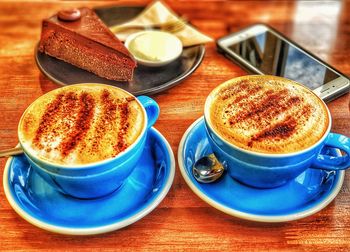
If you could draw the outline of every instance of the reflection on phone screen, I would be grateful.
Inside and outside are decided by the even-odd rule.
[[[266,31],[258,35],[232,45],[228,47],[244,59],[248,61],[256,68],[265,74],[275,75],[285,77],[307,85],[309,88],[314,89],[339,77],[339,75],[312,58],[296,47],[278,37],[269,31]]]

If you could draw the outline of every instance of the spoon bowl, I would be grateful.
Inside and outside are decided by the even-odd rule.
[[[196,161],[192,168],[192,172],[194,177],[198,182],[203,183],[211,183],[221,178],[224,171],[225,170],[223,166],[217,159],[214,154],[209,154],[211,155],[201,157],[201,158]]]

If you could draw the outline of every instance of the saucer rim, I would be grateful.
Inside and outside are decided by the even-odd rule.
[[[183,158],[184,144],[187,139],[190,132],[203,120],[204,120],[204,116],[202,116],[192,123],[185,132],[182,137],[178,149],[178,163],[181,174],[187,184],[196,195],[204,201],[213,207],[231,216],[251,221],[273,223],[292,221],[296,220],[301,219],[314,214],[321,210],[331,203],[340,191],[343,184],[345,175],[345,170],[337,171],[339,177],[335,184],[332,187],[331,192],[324,200],[312,207],[303,211],[284,215],[271,215],[253,214],[246,212],[237,210],[220,203],[200,190],[192,181],[187,174]]]
[[[169,170],[169,174],[166,179],[166,183],[162,191],[147,205],[143,203],[144,206],[141,206],[140,210],[130,217],[124,219],[118,220],[114,223],[95,227],[81,228],[75,228],[62,226],[58,225],[50,224],[37,218],[24,210],[21,206],[21,204],[17,204],[15,197],[11,192],[9,180],[9,175],[10,165],[14,157],[9,157],[6,162],[3,174],[3,186],[6,197],[10,205],[20,217],[37,227],[51,232],[68,235],[95,235],[114,231],[123,228],[136,222],[147,215],[159,205],[168,193],[173,183],[175,175],[175,159],[174,154],[170,145],[166,139],[158,130],[152,127],[148,130],[153,130],[158,139],[164,143],[170,160]]]

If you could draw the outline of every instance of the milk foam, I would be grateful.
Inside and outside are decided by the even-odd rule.
[[[81,84],[79,85],[72,85],[49,92],[38,99],[27,108],[20,121],[18,133],[21,144],[31,154],[43,160],[58,164],[81,165],[96,162],[114,157],[125,150],[136,141],[141,133],[145,128],[145,121],[142,106],[137,102],[135,98],[123,90],[104,85],[96,84]]]
[[[218,134],[231,143],[241,148],[257,152],[268,153],[289,153],[299,151],[310,147],[323,137],[329,125],[329,121],[328,112],[323,102],[318,97],[305,87],[295,82],[282,78],[270,76],[246,76],[231,80],[221,85],[212,92],[208,98],[209,118],[207,118],[214,129]]]

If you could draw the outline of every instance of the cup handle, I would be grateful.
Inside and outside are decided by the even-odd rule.
[[[160,110],[158,104],[151,98],[147,96],[138,96],[137,98],[144,108],[145,108],[147,116],[147,128],[149,128],[154,125],[154,124],[158,118]]]
[[[325,144],[324,148],[328,146],[329,147],[331,147],[339,149],[345,153],[347,155],[341,156],[333,156],[321,154],[319,154],[311,166],[311,168],[315,168],[327,170],[342,170],[346,169],[350,167],[350,138],[346,137],[346,136],[334,133],[329,133],[329,134],[326,140],[325,139]]]

